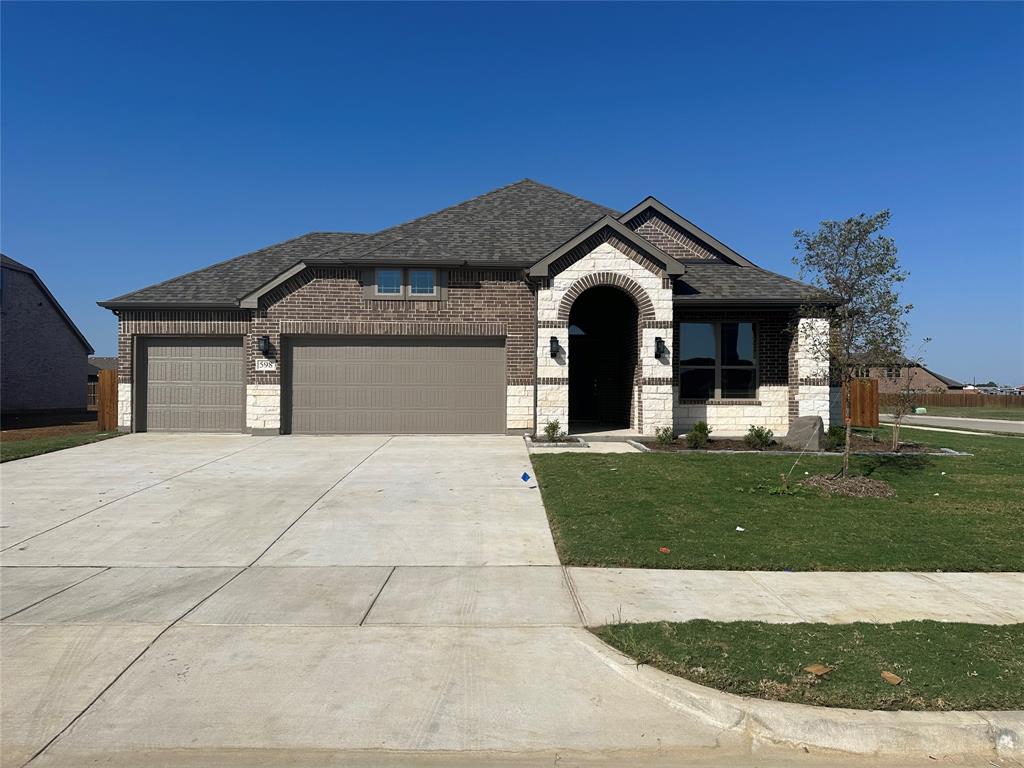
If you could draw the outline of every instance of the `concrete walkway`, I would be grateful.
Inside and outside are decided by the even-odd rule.
[[[883,613],[868,598],[888,589],[905,596],[905,586],[868,573],[851,601],[831,574],[735,574],[564,569],[558,564],[536,483],[519,479],[530,463],[521,438],[155,436],[136,435],[1,465],[3,493],[0,564],[0,766],[247,766],[369,764],[574,764],[759,765],[762,747],[781,744],[777,765],[805,757],[800,744],[862,752],[885,751],[894,737],[920,746],[920,733],[944,734],[943,751],[998,754],[991,734],[1024,730],[1010,715],[875,718],[852,712],[843,728],[832,714],[799,707],[782,720],[774,705],[721,695],[636,665],[598,641],[582,627],[617,617],[722,617],[722,604],[734,604],[738,618],[769,614],[784,622],[810,615],[889,617],[901,606],[894,598]],[[1013,601],[1020,581],[996,584],[964,576],[940,597],[930,575],[909,575],[913,597],[900,610],[970,612],[975,620],[1012,621],[1001,600],[980,595],[1000,589]],[[818,736],[812,723],[831,722]]]
[[[809,622],[839,623],[926,620],[1000,624],[1024,622],[1024,573],[895,573],[698,571],[590,568],[568,568],[568,573],[586,625],[593,626],[618,622],[682,621],[697,619],[724,621],[750,620],[774,623]]]
[[[992,432],[1019,435],[1024,435],[1024,421],[1015,421],[999,419],[984,419],[922,415],[906,415],[903,420],[903,426],[908,427],[939,428],[952,431],[960,431],[970,434],[980,434]],[[879,418],[882,423],[892,423],[893,419],[890,414],[880,414]]]

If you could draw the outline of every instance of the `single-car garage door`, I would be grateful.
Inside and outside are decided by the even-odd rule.
[[[136,408],[141,430],[154,431],[208,432],[243,432],[245,425],[245,365],[241,338],[150,338],[141,340],[137,369],[143,377],[136,389],[140,400]]]
[[[293,433],[503,433],[505,429],[505,356],[503,338],[396,337],[295,337],[286,345],[284,368],[292,373],[284,410]]]

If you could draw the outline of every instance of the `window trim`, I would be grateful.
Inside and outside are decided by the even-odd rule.
[[[676,385],[679,391],[679,401],[690,403],[713,403],[717,401],[724,401],[740,403],[759,403],[760,374],[759,357],[759,325],[757,321],[748,319],[694,320],[684,320],[677,322],[676,331],[678,340]],[[683,351],[683,334],[681,326],[687,324],[703,324],[712,326],[714,336],[715,360],[714,365],[684,365],[682,357]],[[753,365],[727,365],[723,363],[721,326],[728,323],[748,323],[752,326],[753,344]],[[681,377],[684,369],[703,370],[714,370],[714,383],[713,394],[707,398],[684,396]],[[722,370],[754,370],[754,380],[753,394],[749,396],[724,396],[722,392]]]

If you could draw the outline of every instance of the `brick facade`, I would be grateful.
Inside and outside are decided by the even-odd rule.
[[[316,267],[305,270],[261,298],[257,310],[200,310],[122,311],[119,318],[119,381],[130,386],[133,376],[135,339],[147,336],[193,336],[220,335],[244,337],[247,376],[247,425],[253,431],[275,431],[280,423],[281,337],[287,334],[500,336],[506,339],[506,380],[509,387],[508,429],[532,430],[535,325],[534,288],[518,270],[446,269],[447,288],[442,299],[432,302],[365,299],[360,269],[335,267]],[[257,358],[276,362],[275,371],[255,371]],[[122,409],[120,427],[131,428],[131,406]],[[269,354],[259,352],[259,339],[264,335],[270,338]],[[131,386],[122,390],[122,402],[131,400]]]
[[[10,269],[5,266],[2,270],[0,306],[2,310],[0,352],[0,388],[3,394],[1,405],[5,412],[44,410],[84,410],[86,406],[86,386],[89,350],[32,275],[19,269]]]
[[[666,425],[682,433],[698,420],[706,420],[719,435],[743,434],[751,424],[767,426],[781,436],[796,415],[821,414],[827,425],[836,400],[828,385],[828,365],[815,358],[811,343],[802,344],[793,329],[795,316],[788,311],[706,310],[673,306],[671,286],[663,271],[638,254],[620,251],[609,236],[586,253],[577,252],[574,260],[560,259],[561,271],[536,283],[527,281],[519,270],[446,269],[447,290],[438,301],[376,300],[365,296],[361,269],[331,266],[311,267],[263,296],[256,310],[124,310],[119,317],[120,428],[130,429],[135,339],[147,336],[243,336],[246,359],[246,424],[254,432],[276,432],[281,424],[281,339],[289,335],[406,335],[499,336],[506,338],[506,425],[509,430],[532,430],[553,418],[568,426],[568,361],[563,350],[555,360],[550,357],[550,336],[568,346],[568,316],[574,300],[589,288],[608,284],[630,294],[638,308],[636,344],[624,352],[637,361],[629,426],[647,435]],[[680,402],[678,392],[678,323],[688,320],[738,320],[755,322],[759,383],[756,401]],[[663,339],[671,353],[659,359],[653,356],[656,336]],[[277,364],[274,371],[255,371],[256,360],[266,358]],[[814,336],[828,331],[804,319],[799,326]],[[270,350],[265,356],[258,348],[260,336],[269,336]]]

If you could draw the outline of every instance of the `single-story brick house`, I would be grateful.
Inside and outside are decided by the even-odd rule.
[[[87,358],[94,350],[37,273],[31,267],[0,253],[0,393],[0,408],[5,413],[85,410],[86,404]]]
[[[902,365],[880,366],[865,366],[862,375],[868,378],[878,379],[879,385],[879,392],[883,394],[893,394],[906,390],[922,393],[962,393],[965,385],[958,381],[933,371],[923,365],[907,361]]]
[[[812,287],[758,267],[652,197],[621,213],[527,179],[415,220],[371,234],[314,232],[100,303],[117,314],[119,325],[119,422],[122,430],[243,431],[258,433],[516,433],[541,429],[551,419],[575,429],[590,424],[648,434],[668,425],[680,432],[703,419],[720,435],[743,433],[753,423],[783,434],[797,415],[820,415],[827,423],[837,398],[830,393],[828,363],[807,339],[827,332],[827,322],[798,316],[800,307],[833,300]]]

